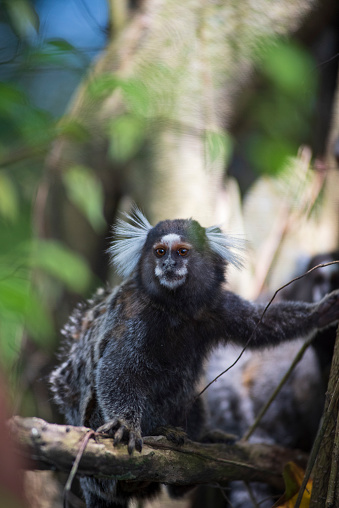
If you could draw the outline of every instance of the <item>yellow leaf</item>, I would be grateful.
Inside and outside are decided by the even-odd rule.
[[[283,472],[283,476],[285,484],[285,492],[281,498],[274,504],[273,508],[294,508],[298,495],[304,476],[304,470],[291,461],[285,467]],[[300,504],[300,508],[309,508],[312,489],[312,480],[309,480],[305,490]]]

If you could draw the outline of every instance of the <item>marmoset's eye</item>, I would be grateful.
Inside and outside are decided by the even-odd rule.
[[[164,248],[157,248],[155,251],[156,255],[159,257],[161,257],[165,255],[166,251]]]
[[[186,247],[179,247],[181,248],[177,250],[177,254],[178,252],[179,256],[183,256],[183,257],[187,256],[188,252],[189,254],[189,249],[186,249]]]
[[[184,248],[179,248],[177,252],[178,252],[179,255],[184,257],[185,256],[188,254],[189,250],[190,249]]]

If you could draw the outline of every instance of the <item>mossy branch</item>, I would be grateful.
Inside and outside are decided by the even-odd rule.
[[[132,456],[128,455],[125,445],[114,447],[111,439],[95,433],[88,441],[77,468],[77,474],[101,477],[113,476],[117,479],[131,481],[154,481],[162,483],[182,485],[192,485],[212,483],[222,485],[232,480],[261,481],[278,488],[283,488],[282,472],[284,465],[291,460],[304,466],[307,459],[306,455],[298,451],[285,449],[275,445],[243,443],[229,444],[204,444],[188,441],[182,446],[175,446],[162,436],[144,438],[144,446],[141,454],[136,452]],[[82,443],[90,428],[51,424],[37,418],[24,418],[16,416],[10,420],[10,428],[19,450],[24,457],[29,469],[49,469],[70,472]]]

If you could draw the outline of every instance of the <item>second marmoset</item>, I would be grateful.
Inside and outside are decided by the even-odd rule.
[[[120,221],[115,230],[115,240],[111,249],[113,261],[126,280],[114,290],[98,292],[94,299],[79,307],[74,313],[65,329],[66,341],[63,348],[61,364],[52,372],[50,379],[55,400],[69,424],[86,426],[113,435],[115,444],[122,442],[127,444],[129,453],[142,450],[142,436],[158,434],[157,429],[162,426],[182,426],[191,439],[198,440],[204,429],[204,414],[201,398],[195,401],[196,387],[202,373],[204,360],[210,351],[220,343],[232,342],[258,349],[308,335],[339,319],[339,291],[332,293],[316,304],[297,302],[282,302],[272,305],[262,318],[264,306],[251,303],[225,289],[225,271],[228,263],[240,266],[240,260],[236,252],[240,243],[223,233],[216,227],[204,228],[192,219],[163,221],[152,227],[140,211],[135,211],[129,222]],[[87,506],[106,508],[126,506],[129,499],[151,497],[160,489],[157,483],[127,484],[110,479],[82,478],[81,483]]]

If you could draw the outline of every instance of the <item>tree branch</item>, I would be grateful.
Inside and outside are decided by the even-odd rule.
[[[114,447],[112,439],[95,433],[94,438],[89,439],[78,466],[78,474],[102,477],[113,476],[121,480],[134,481],[153,481],[164,483],[183,485],[214,483],[223,484],[231,480],[258,481],[265,482],[277,488],[283,488],[282,472],[284,465],[292,460],[305,467],[307,456],[299,451],[285,449],[276,445],[239,443],[233,445],[219,444],[204,444],[188,441],[182,446],[175,446],[162,436],[144,438],[143,452],[129,456],[124,445]],[[16,416],[10,422],[10,428],[22,455],[29,460],[29,469],[53,469],[69,473],[85,435],[91,429],[62,425],[50,424],[39,418],[24,418]]]

